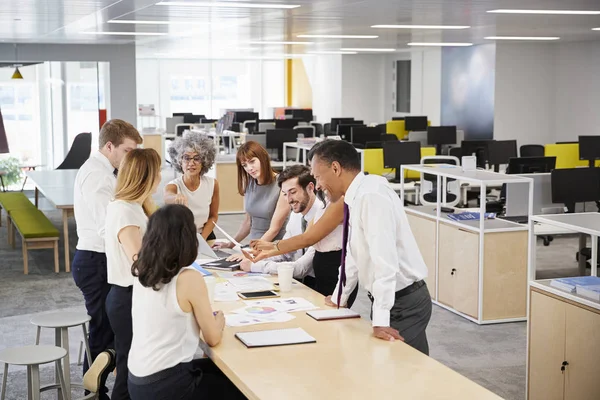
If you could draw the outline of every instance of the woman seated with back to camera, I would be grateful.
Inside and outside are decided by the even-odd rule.
[[[170,158],[175,170],[184,175],[168,183],[164,190],[164,199],[166,204],[182,204],[188,207],[193,213],[197,230],[205,240],[216,240],[213,230],[218,219],[219,201],[219,185],[217,180],[206,175],[215,162],[216,152],[215,146],[212,140],[197,132],[188,132],[181,137],[177,138],[169,149]]]
[[[184,400],[217,398],[236,399],[246,399],[239,391],[209,359],[193,359],[198,348],[201,332],[206,343],[210,346],[216,346],[222,339],[225,320],[222,311],[213,313],[203,275],[189,266],[197,259],[198,243],[193,213],[183,205],[167,205],[156,212],[150,217],[139,255],[131,268],[132,274],[138,278],[134,280],[132,304],[133,338],[128,362],[129,372],[129,392],[132,400]]]

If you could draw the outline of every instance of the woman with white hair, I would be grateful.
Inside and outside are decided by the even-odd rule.
[[[189,132],[177,138],[169,149],[169,153],[173,167],[183,175],[167,184],[164,191],[164,199],[166,204],[181,204],[187,206],[193,213],[197,230],[205,240],[216,240],[213,230],[218,218],[219,200],[219,186],[217,180],[206,175],[215,162],[216,152],[214,142],[202,134],[194,132]]]

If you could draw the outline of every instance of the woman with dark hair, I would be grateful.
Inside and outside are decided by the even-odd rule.
[[[241,399],[245,398],[209,359],[192,360],[198,348],[201,331],[206,343],[211,347],[221,342],[225,321],[222,311],[213,313],[204,279],[201,274],[189,266],[195,261],[198,251],[198,243],[193,213],[184,205],[167,205],[154,213],[149,221],[139,254],[131,269],[132,274],[138,278],[134,282],[132,307],[133,339],[129,356],[129,392],[133,400],[174,400],[214,398]]]
[[[252,239],[259,239],[270,241],[283,238],[285,231],[285,226],[291,210],[277,183],[277,175],[273,170],[268,152],[257,142],[250,141],[243,144],[238,150],[236,159],[238,174],[238,191],[244,198],[245,218],[234,238],[239,243],[248,236]],[[233,248],[233,243],[228,242],[217,246]]]

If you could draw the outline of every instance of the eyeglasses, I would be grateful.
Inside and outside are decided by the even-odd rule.
[[[182,160],[187,163],[189,163],[193,160],[196,163],[200,163],[201,161],[201,160],[200,156],[198,156],[190,157],[186,155],[182,157]]]

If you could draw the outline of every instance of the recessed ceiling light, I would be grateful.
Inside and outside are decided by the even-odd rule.
[[[422,42],[421,43],[417,42],[411,42],[413,43],[408,43],[409,46],[421,46],[442,47],[466,47],[474,45],[471,43],[449,43],[451,42],[444,43]]]
[[[341,51],[356,52],[392,52],[396,51],[396,49],[390,48],[342,48]]]
[[[311,51],[306,53],[311,54],[317,54],[321,55],[334,54],[349,55],[358,54],[358,52],[354,51]]]
[[[426,29],[445,30],[443,29],[452,30],[467,29],[471,26],[464,26],[442,25],[374,25],[370,28],[391,29]]]
[[[299,41],[252,41],[247,43],[251,44],[272,45],[310,45],[314,44],[313,42]]]
[[[165,21],[153,20],[155,21],[149,20],[109,20],[108,23],[121,24],[148,24],[165,25],[174,24],[172,25],[190,24],[194,24],[199,25],[198,21]]]
[[[489,13],[494,13],[517,14],[532,14],[555,15],[600,15],[600,11],[587,11],[565,10],[537,10],[515,9],[498,9],[486,11]]]
[[[128,35],[133,36],[131,35],[144,36],[163,36],[168,35],[168,33],[152,32],[111,32],[107,31],[103,32],[89,31],[80,32],[81,34],[100,35]]]
[[[232,2],[196,2],[174,1],[161,1],[155,5],[170,6],[182,6],[205,7],[237,8],[246,8],[279,9],[292,9],[302,7],[299,5],[288,4],[268,3],[254,3]]]
[[[516,36],[488,36],[490,37],[486,37],[483,39],[492,40],[514,40],[535,41],[549,41],[558,40],[561,38],[559,37],[528,37],[522,36],[524,37]]]
[[[343,39],[374,39],[380,37],[376,35],[312,35],[308,34],[310,35],[297,35],[298,38],[322,38]]]

